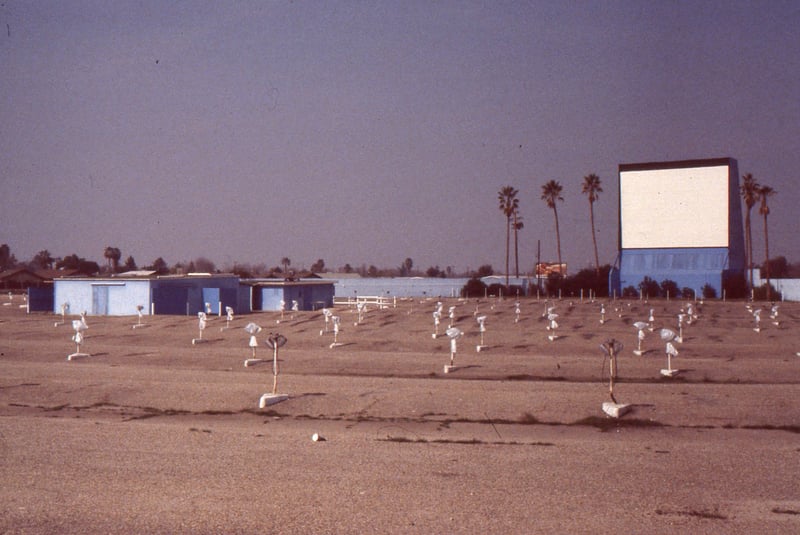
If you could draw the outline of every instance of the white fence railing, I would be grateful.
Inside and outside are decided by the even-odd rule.
[[[341,306],[356,307],[359,303],[370,304],[376,306],[380,309],[383,309],[392,307],[396,307],[396,297],[368,296],[358,296],[356,297],[334,297],[333,301],[335,306]]]

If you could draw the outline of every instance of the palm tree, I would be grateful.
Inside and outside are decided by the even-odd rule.
[[[107,246],[104,250],[104,255],[103,255],[107,262],[108,271],[111,272],[111,265],[114,254],[113,248],[109,246]]]
[[[559,274],[564,275],[561,271],[562,261],[560,243],[560,236],[557,209],[557,201],[564,201],[563,197],[561,197],[562,187],[556,180],[551,180],[542,186],[542,193],[541,197],[546,203],[548,207],[553,209],[555,218],[555,223],[557,243],[558,260],[559,268]]]
[[[111,259],[113,272],[115,273],[119,271],[119,262],[121,258],[121,252],[119,248],[114,247],[112,250],[112,255]]]
[[[504,186],[498,193],[499,208],[506,217],[506,271],[506,286],[509,286],[509,260],[510,238],[510,234],[512,218],[518,209],[518,200],[516,197],[519,191],[511,186]]]
[[[600,275],[599,260],[596,237],[593,209],[593,203],[597,200],[599,193],[603,191],[600,179],[597,175],[593,173],[583,177],[582,193],[587,194],[590,206],[590,213],[591,229],[593,241],[595,259],[596,271],[598,276]]]
[[[740,193],[747,209],[745,216],[745,257],[747,269],[749,270],[749,282],[751,289],[753,285],[753,256],[752,245],[751,222],[751,211],[758,200],[760,186],[751,174],[748,173],[742,176],[743,182],[740,187]]]
[[[771,300],[770,271],[769,258],[768,224],[768,216],[770,212],[767,200],[768,198],[776,193],[774,189],[769,186],[763,185],[758,188],[758,197],[761,202],[759,212],[764,218],[765,255],[765,268],[767,285],[766,290],[766,297],[768,301]]]

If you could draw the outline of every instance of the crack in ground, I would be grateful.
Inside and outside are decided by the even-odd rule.
[[[433,372],[421,373],[381,373],[350,371],[343,369],[339,371],[327,372],[301,372],[292,374],[300,376],[340,377],[396,379],[433,379],[466,381],[559,382],[579,384],[597,383],[597,378],[568,378],[561,375],[554,375],[512,374],[498,377],[492,376],[454,377]],[[743,380],[738,378],[717,380],[711,379],[706,376],[695,378],[690,378],[684,375],[680,375],[670,378],[659,377],[647,378],[615,378],[615,384],[645,385],[658,384],[676,384],[729,385],[745,386],[760,385],[795,385],[799,384],[797,380],[771,381]]]
[[[454,424],[503,425],[538,425],[560,427],[593,427],[604,433],[620,429],[659,428],[721,430],[748,430],[781,431],[800,434],[800,425],[745,424],[738,426],[726,424],[720,426],[712,425],[673,425],[650,419],[632,418],[622,418],[618,419],[596,416],[590,416],[570,422],[541,420],[527,412],[515,419],[499,418],[449,418],[442,414],[427,413],[418,417],[389,417],[371,416],[360,413],[353,415],[342,413],[338,415],[319,415],[280,413],[274,410],[263,410],[247,408],[238,410],[214,410],[194,411],[183,409],[165,409],[147,406],[129,406],[106,402],[99,402],[89,405],[75,405],[65,404],[50,406],[9,403],[9,406],[39,410],[48,413],[64,411],[87,412],[98,410],[116,411],[126,422],[160,417],[191,416],[223,416],[248,415],[307,421],[336,421],[353,423],[416,424],[436,424],[441,428],[446,428]],[[428,418],[437,415],[442,418]]]

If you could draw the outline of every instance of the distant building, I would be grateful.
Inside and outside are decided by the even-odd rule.
[[[5,270],[0,273],[0,290],[24,290],[31,287],[43,287],[48,281],[45,277],[25,267],[21,267]]]
[[[290,310],[294,302],[297,302],[298,310],[304,311],[317,310],[324,308],[332,307],[336,280],[314,278],[293,280],[287,279],[245,279],[241,280],[240,307],[247,306],[250,311],[281,311],[281,301],[283,301],[286,310]]]
[[[358,277],[348,279],[338,280],[335,287],[335,297],[340,298],[355,298],[361,296],[388,297],[398,297],[402,298],[413,297],[426,297],[437,298],[460,297],[463,288],[469,282],[470,278],[410,277]],[[508,281],[511,286],[518,286],[522,288],[522,295],[527,295],[532,285],[530,279],[523,277],[518,278],[511,276]],[[505,285],[505,276],[496,275],[480,278],[482,282],[488,286],[495,284]]]
[[[777,278],[771,278],[770,281],[771,286],[781,293],[781,299],[785,301],[800,301],[800,279]],[[754,279],[753,281],[754,287],[759,287],[766,284],[766,279],[762,277],[761,268],[754,268]]]

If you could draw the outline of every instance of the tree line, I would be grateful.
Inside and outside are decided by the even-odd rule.
[[[199,272],[208,273],[232,273],[244,278],[283,278],[300,277],[329,272],[324,260],[320,257],[308,269],[294,267],[289,257],[282,257],[278,263],[272,266],[262,263],[255,264],[235,262],[220,270],[212,260],[202,256],[188,262],[182,261],[170,265],[163,257],[159,257],[149,264],[138,266],[133,256],[128,256],[123,263],[121,249],[107,245],[103,251],[104,262],[102,265],[74,254],[63,257],[55,257],[47,250],[41,250],[28,260],[20,262],[12,252],[8,244],[1,244],[0,249],[0,271],[22,267],[35,271],[56,269],[74,271],[85,276],[108,275],[137,270],[153,271],[160,275],[173,274],[183,274]],[[494,274],[491,264],[482,265],[475,271],[467,273],[455,271],[452,266],[431,266],[426,269],[416,269],[412,258],[405,258],[397,268],[380,268],[373,265],[362,264],[355,267],[348,263],[333,270],[337,272],[358,274],[364,277],[405,277],[418,276],[447,278],[451,277],[488,276]]]

